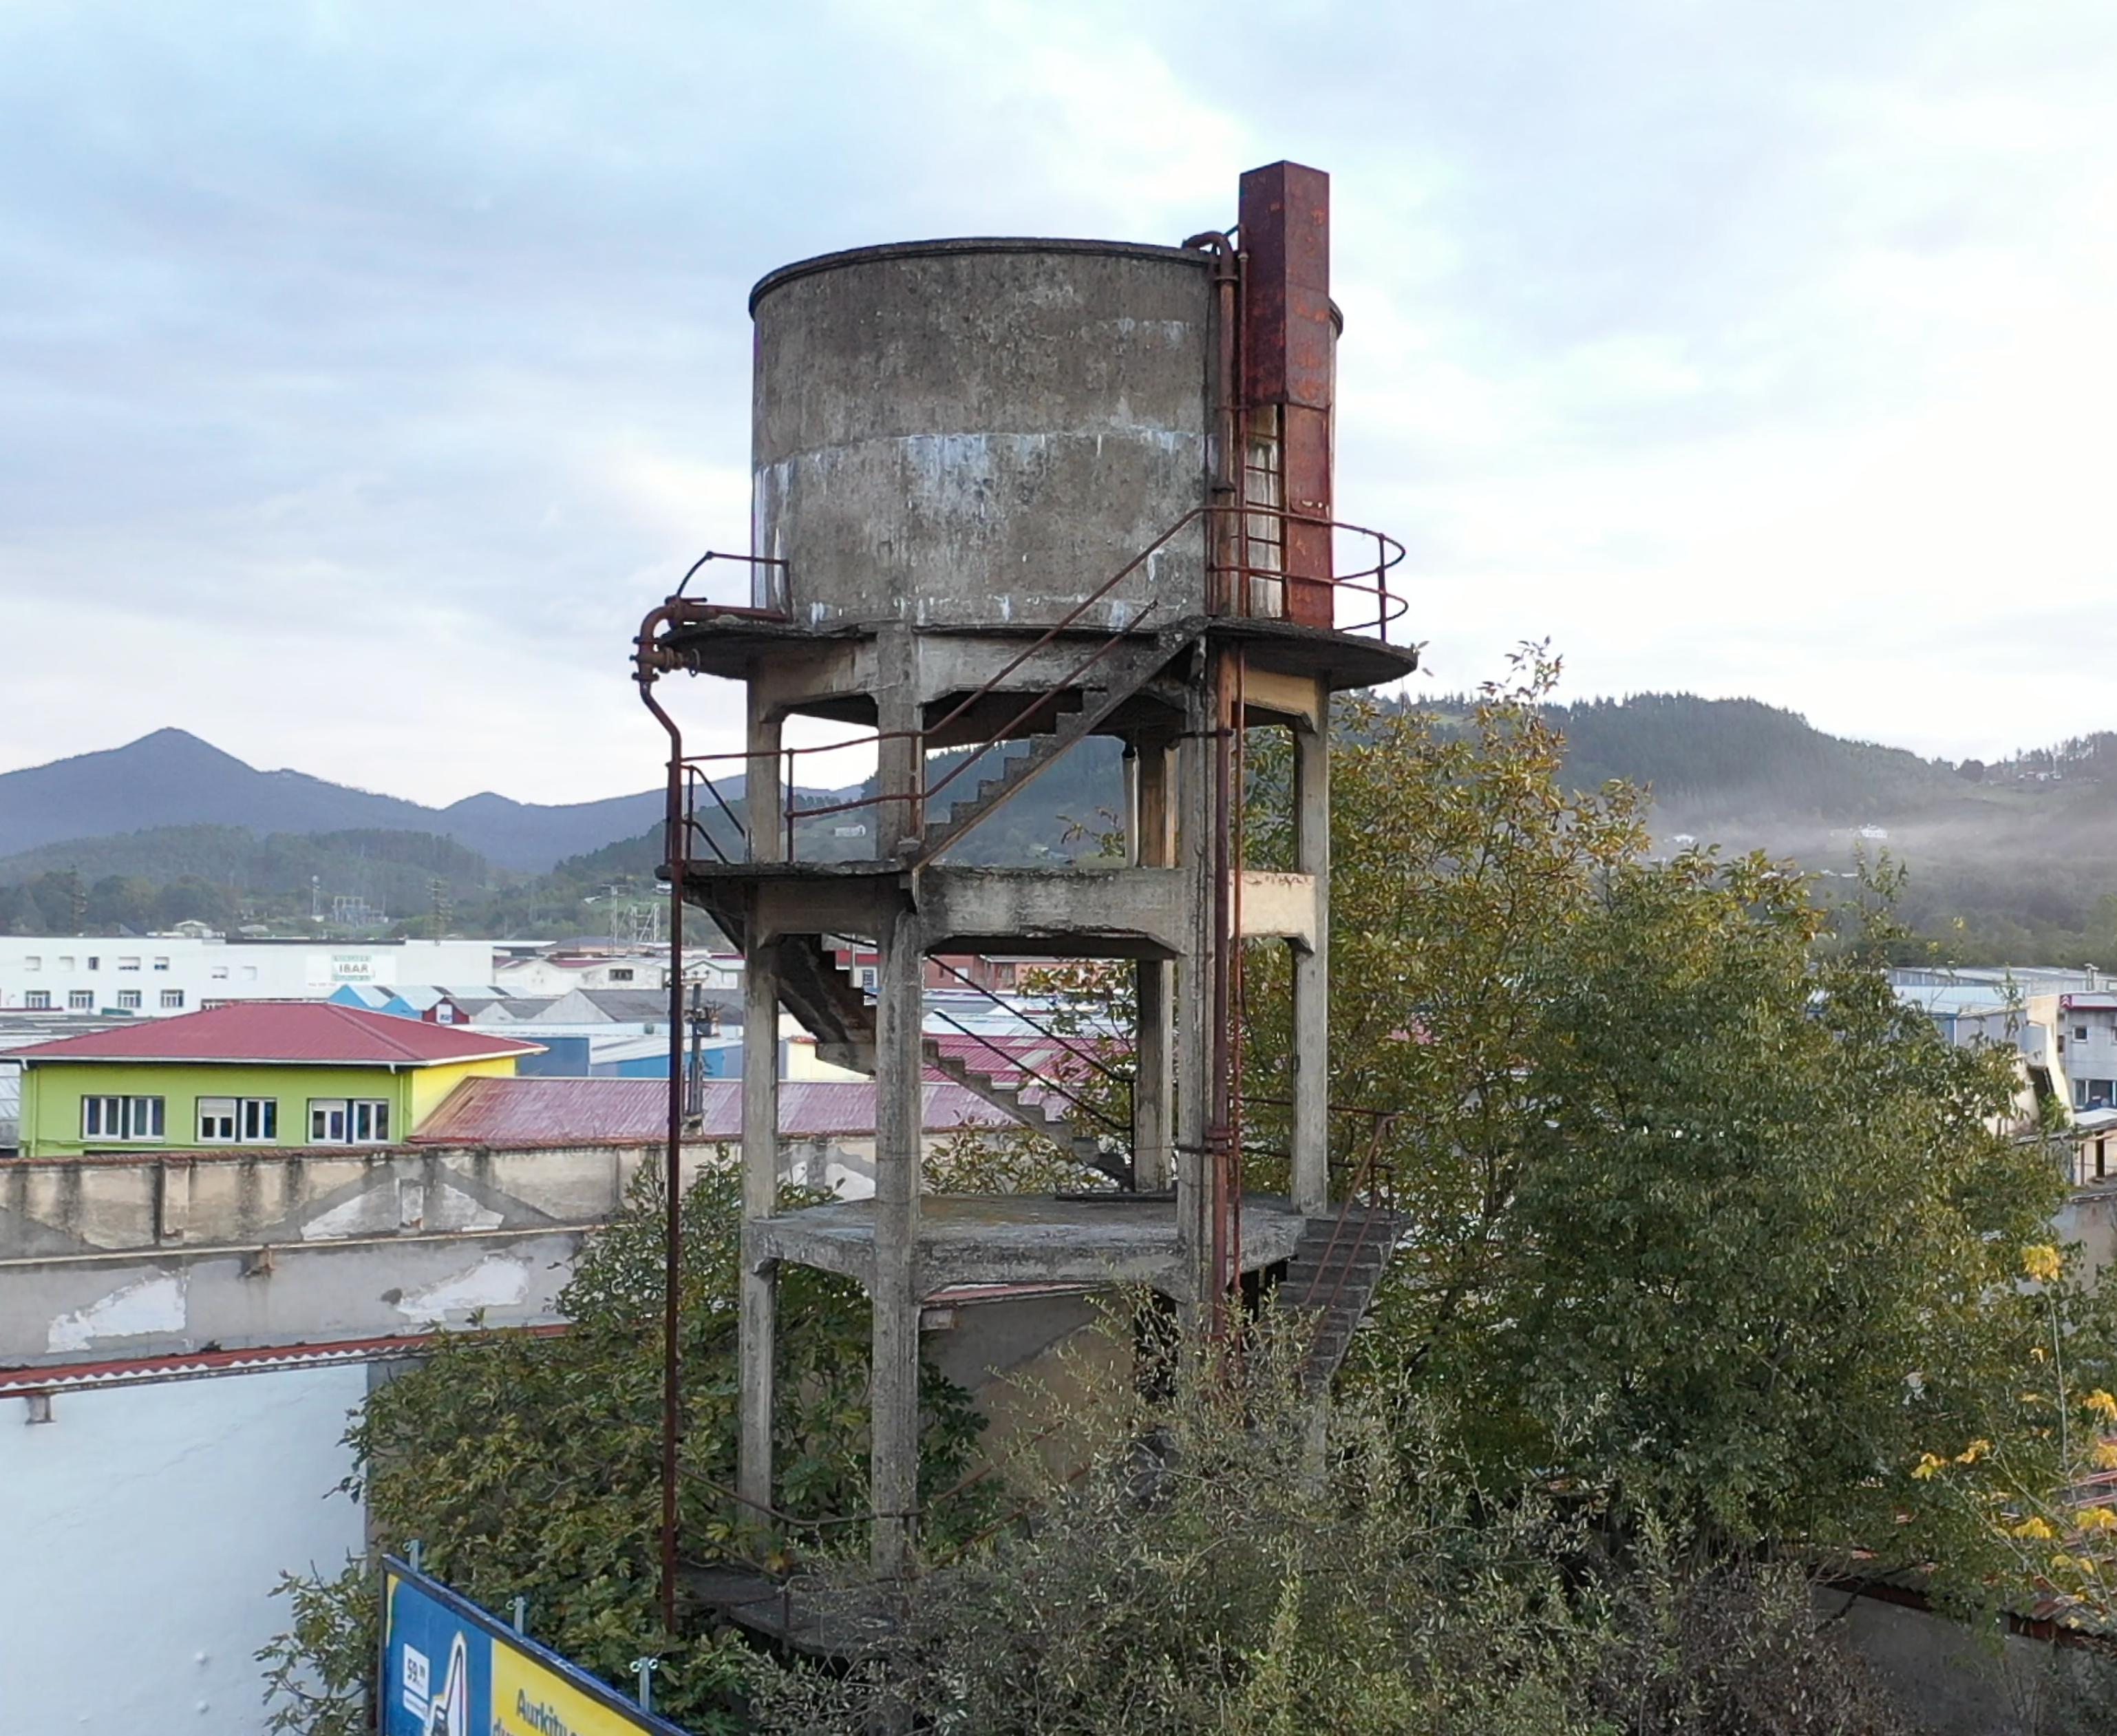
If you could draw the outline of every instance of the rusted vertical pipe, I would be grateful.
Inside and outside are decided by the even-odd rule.
[[[654,674],[647,660],[648,631],[643,629],[638,678],[643,701],[669,734],[670,750],[665,806],[665,851],[670,889],[670,1046],[665,1181],[665,1258],[659,1600],[666,1632],[676,1632],[677,1509],[680,1406],[681,1143],[684,1083],[678,1066],[683,1006],[684,871],[688,856],[683,801],[683,759],[680,732],[672,718],[656,700],[651,690]]]

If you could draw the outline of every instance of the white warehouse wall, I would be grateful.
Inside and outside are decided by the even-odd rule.
[[[330,1494],[349,1466],[339,1437],[367,1387],[367,1369],[357,1364],[213,1378],[53,1397],[50,1423],[27,1424],[28,1401],[0,1401],[0,1655],[5,1656],[5,1729],[25,1736],[58,1736],[63,1732],[211,1731],[214,1736],[261,1736],[265,1723],[256,1649],[288,1623],[286,1600],[268,1595],[282,1570],[338,1570],[362,1541],[362,1512],[348,1498]]]
[[[114,1011],[122,1007],[151,1017],[197,1010],[208,1000],[323,998],[344,986],[481,987],[491,982],[495,967],[491,942],[475,940],[367,942],[249,941],[185,937],[11,936],[0,937],[0,1009],[22,1009],[32,994],[42,996],[47,1010]],[[181,995],[181,1006],[164,1006],[164,995]]]

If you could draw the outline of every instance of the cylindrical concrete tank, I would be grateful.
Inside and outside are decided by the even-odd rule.
[[[762,279],[750,298],[755,323],[754,548],[790,564],[790,599],[797,621],[819,628],[896,621],[952,627],[1044,627],[1057,621],[1207,499],[1214,299],[1208,257],[1185,249],[1088,241],[943,240],[845,252],[786,266]],[[1159,626],[1202,609],[1205,537],[1196,520],[1082,619],[1083,627],[1125,626],[1151,600],[1142,627]]]

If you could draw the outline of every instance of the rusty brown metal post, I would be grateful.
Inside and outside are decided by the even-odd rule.
[[[1296,624],[1329,628],[1334,625],[1332,510],[1332,406],[1335,339],[1329,279],[1329,177],[1321,171],[1284,161],[1246,172],[1240,181],[1239,221],[1243,256],[1241,382],[1246,410],[1275,409],[1280,501],[1284,508],[1285,616]]]

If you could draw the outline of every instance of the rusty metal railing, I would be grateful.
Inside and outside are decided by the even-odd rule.
[[[869,856],[883,860],[891,853],[881,820],[887,811],[899,814],[898,832],[908,837],[923,833],[927,805],[1022,732],[1042,712],[1055,715],[1055,701],[1149,628],[1161,599],[1143,598],[1119,626],[1107,630],[1062,676],[1027,695],[1008,718],[939,774],[906,791],[875,792],[823,803],[802,797],[797,773],[805,758],[880,748],[890,741],[916,741],[922,765],[928,741],[943,736],[1038,655],[1077,630],[1088,614],[1192,526],[1203,523],[1225,533],[1223,550],[1208,561],[1207,617],[1295,622],[1294,606],[1303,587],[1329,591],[1332,631],[1391,644],[1390,628],[1409,612],[1409,598],[1391,587],[1390,575],[1406,557],[1403,544],[1377,529],[1248,502],[1195,506],[1024,645],[983,684],[919,730],[869,731],[839,741],[802,746],[680,756],[685,835],[723,863],[736,861],[708,822],[717,812],[749,861],[758,861],[755,810],[748,798],[756,773],[768,763],[782,791],[776,824],[782,861],[801,861],[800,823],[858,813],[873,814]],[[782,560],[708,551],[687,570],[676,593],[644,622],[639,639],[643,679],[652,674],[658,630],[712,623],[717,617],[778,624],[794,618],[791,569]],[[1283,533],[1274,547],[1284,548],[1284,526],[1296,524],[1369,542],[1372,554],[1366,564],[1321,578],[1247,558],[1261,544],[1252,530],[1259,519],[1280,521]],[[685,593],[694,576],[709,562],[747,563],[759,602],[740,607],[690,598]],[[711,767],[734,769],[739,762],[748,777],[741,815],[722,792]]]

